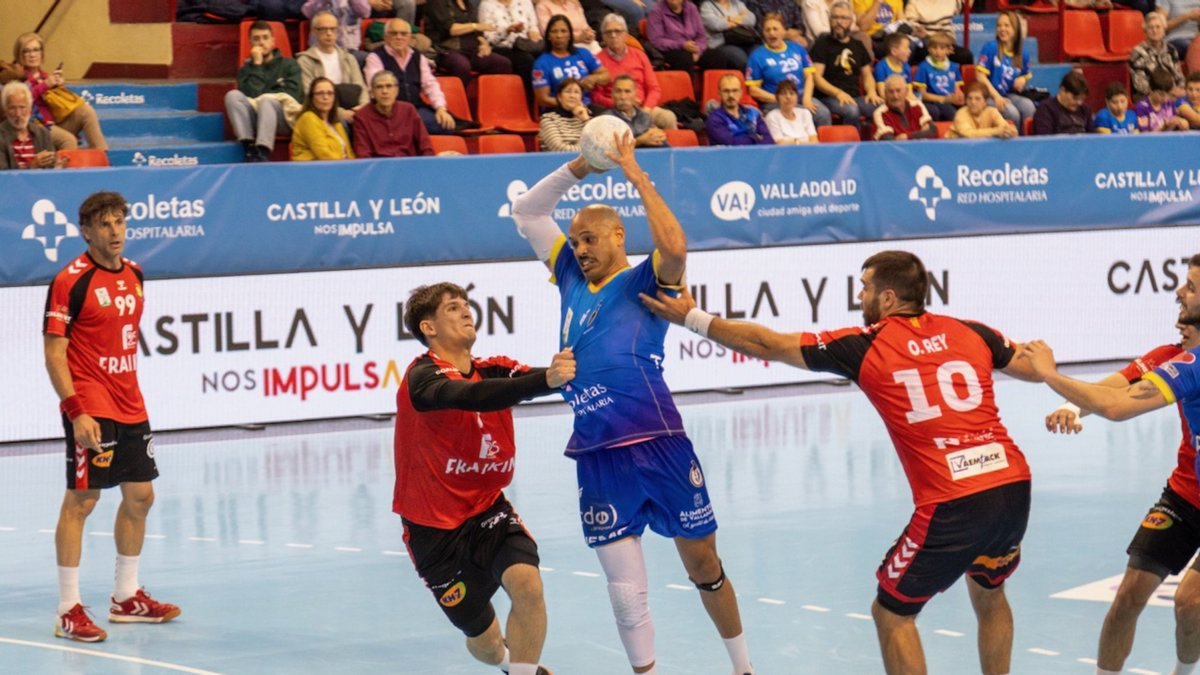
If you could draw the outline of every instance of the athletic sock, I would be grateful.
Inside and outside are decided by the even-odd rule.
[[[501,671],[505,673],[510,673],[510,653],[506,645],[504,649],[504,654],[502,659],[498,666]]]
[[[509,675],[537,675],[538,668],[538,664],[512,663],[509,668]]]
[[[79,567],[71,567],[57,566],[60,600],[58,607],[58,615],[64,614],[77,604],[82,604],[79,589]]]
[[[1177,660],[1175,668],[1172,672],[1172,675],[1190,675],[1194,672],[1198,662],[1188,663]]]
[[[127,556],[116,554],[114,599],[120,602],[128,599],[136,594],[139,588],[138,579],[138,568],[139,556]]]
[[[1121,671],[1112,671],[1103,669],[1097,666],[1095,673],[1095,675],[1119,675]]]
[[[726,649],[733,665],[734,670],[738,675],[751,674],[755,672],[749,658],[748,649],[743,633],[732,638],[723,640]]]

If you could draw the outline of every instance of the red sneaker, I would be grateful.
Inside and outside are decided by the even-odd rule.
[[[94,624],[82,605],[78,603],[67,612],[59,616],[55,628],[55,636],[61,638],[83,642],[97,642],[105,640],[107,636],[106,632]]]
[[[166,603],[161,603],[151,598],[143,589],[139,589],[135,595],[121,602],[112,599],[109,617],[109,622],[150,623],[160,623],[172,620],[180,615],[181,611],[177,606]]]

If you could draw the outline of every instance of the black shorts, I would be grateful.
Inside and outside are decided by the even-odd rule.
[[[64,413],[62,417],[66,439],[66,488],[76,490],[89,490],[110,488],[127,482],[146,482],[154,480],[159,475],[154,457],[153,435],[148,421],[131,424],[126,424],[103,418],[95,418],[101,429],[100,451],[83,448],[75,443],[73,426]]]
[[[1177,574],[1188,564],[1200,546],[1200,511],[1168,486],[1164,490],[1160,499],[1147,513],[1127,550],[1130,557],[1129,566],[1165,577],[1169,574]]]
[[[899,615],[910,616],[919,613],[929,599],[948,588],[964,574],[984,588],[997,588],[1015,571],[1020,561],[1020,545],[1027,526],[1030,507],[1030,481],[1023,481],[997,487],[958,499],[918,508],[900,537],[888,551],[877,571],[878,586],[877,599],[882,606]]]
[[[405,542],[417,571],[451,622],[468,637],[475,637],[485,632],[496,616],[490,600],[499,588],[502,575],[511,566],[522,563],[537,566],[540,561],[536,545],[520,518],[502,493],[487,510],[470,518],[457,528],[450,530],[427,527],[403,520]]]

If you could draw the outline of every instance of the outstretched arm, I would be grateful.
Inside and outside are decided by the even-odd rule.
[[[1083,409],[1073,403],[1066,402],[1046,416],[1045,423],[1047,430],[1053,433],[1063,433],[1067,434],[1078,433],[1082,430],[1081,417],[1092,414],[1090,410]],[[1129,387],[1129,381],[1119,372],[1110,374],[1094,384],[1099,386],[1120,389]]]
[[[581,156],[559,168],[541,180],[531,189],[514,200],[512,214],[519,233],[528,240],[538,258],[549,267],[552,249],[564,235],[552,217],[553,210],[564,194],[592,170]]]
[[[617,141],[618,155],[609,157],[618,162],[627,179],[640,193],[644,205],[652,239],[659,256],[657,274],[659,282],[668,285],[681,284],[686,264],[687,242],[682,227],[645,172],[637,163],[634,154],[635,140],[630,132],[625,132]]]
[[[1084,382],[1060,374],[1057,370],[1052,350],[1043,341],[1033,341],[1025,344],[1023,351],[1031,360],[1033,366],[1051,388],[1071,402],[1110,420],[1125,420],[1172,403],[1157,386],[1147,378],[1123,388],[1117,388]]]

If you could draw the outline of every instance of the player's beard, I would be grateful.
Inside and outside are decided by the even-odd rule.
[[[864,325],[869,326],[879,322],[882,317],[882,311],[879,306],[879,298],[875,297],[872,303],[864,303],[862,309]]]
[[[1178,319],[1178,323],[1186,325],[1196,326],[1200,326],[1200,309],[1189,313],[1188,309],[1180,303],[1180,311]]]

